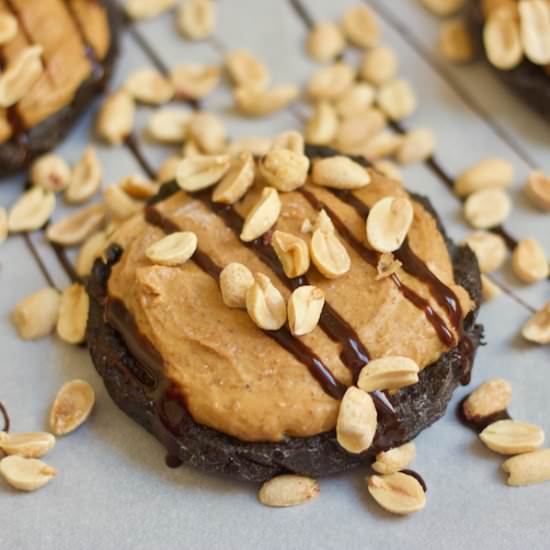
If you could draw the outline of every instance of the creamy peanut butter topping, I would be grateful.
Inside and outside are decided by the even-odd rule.
[[[76,92],[83,82],[90,77],[94,69],[92,61],[93,56],[100,61],[106,56],[111,42],[110,30],[105,9],[100,2],[89,0],[43,0],[31,3],[25,0],[11,0],[10,5],[4,0],[0,0],[0,13],[11,13],[12,8],[19,22],[17,34],[0,49],[5,65],[14,59],[22,50],[31,45],[38,44],[43,47],[42,61],[45,70],[36,82],[15,106],[15,112],[25,128],[31,128],[60,110],[72,101]],[[12,128],[6,110],[1,110],[0,115],[0,142],[9,139],[17,129]],[[88,44],[94,52],[85,51]]]
[[[245,311],[227,307],[223,301],[218,282],[191,261],[177,267],[152,266],[145,256],[146,249],[163,235],[162,230],[145,222],[142,214],[138,214],[120,228],[113,239],[125,249],[121,259],[114,267],[109,282],[109,296],[122,300],[141,330],[163,357],[165,374],[182,395],[195,421],[247,441],[278,441],[286,435],[300,437],[313,435],[335,428],[339,403],[325,392],[306,366],[258,328]],[[421,310],[406,299],[390,278],[378,279],[377,267],[364,261],[345,239],[340,238],[351,259],[351,269],[339,279],[328,279],[311,266],[307,274],[308,282],[323,291],[327,303],[351,325],[372,357],[401,356],[411,358],[421,369],[432,363],[448,350]],[[222,268],[232,262],[242,263],[253,273],[264,273],[287,301],[291,291],[226,224],[202,201],[183,192],[179,192],[154,207],[182,231],[192,231],[197,237],[200,250]],[[454,281],[452,265],[446,246],[433,218],[419,203],[413,201],[414,219],[408,235],[411,248],[445,284],[452,288],[460,299],[464,315],[473,307],[467,292]],[[295,235],[309,242],[311,235],[301,232],[303,220],[316,218],[317,212],[300,191],[280,194],[281,213],[273,229]],[[310,333],[297,338],[313,350],[341,383],[351,385],[351,374],[340,358],[340,345],[331,340],[318,324]],[[356,239],[365,243],[365,219],[329,190],[308,184],[304,187],[343,221]],[[352,193],[370,207],[385,196],[407,196],[401,185],[370,171],[371,184]],[[396,266],[396,274],[402,282],[426,300],[445,321],[456,341],[459,336],[445,312],[434,299],[427,285]],[[234,208],[243,219],[257,201],[262,188],[258,184]]]

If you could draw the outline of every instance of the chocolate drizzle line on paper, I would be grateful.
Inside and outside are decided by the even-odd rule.
[[[0,413],[3,419],[4,426],[3,427],[2,431],[7,432],[9,431],[10,427],[10,418],[8,413],[3,403],[0,400]]]

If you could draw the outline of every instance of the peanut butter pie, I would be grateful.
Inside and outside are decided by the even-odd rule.
[[[485,57],[501,79],[534,109],[550,121],[550,3],[546,0],[470,0],[467,11],[470,23],[482,46]]]
[[[36,156],[53,148],[67,133],[78,116],[104,86],[110,75],[116,51],[114,8],[109,1],[85,0],[0,0],[0,48],[3,72],[0,77],[0,176],[6,175],[27,165]]]
[[[456,246],[447,237],[428,200],[408,193],[401,184],[377,173],[361,159],[342,156],[328,148],[305,146],[291,132],[259,160],[247,152],[187,158],[180,163],[176,180],[165,184],[146,208],[118,228],[102,260],[97,260],[88,285],[91,303],[87,338],[93,361],[115,403],[164,443],[172,465],[182,463],[246,480],[263,481],[285,471],[314,476],[326,475],[371,462],[377,452],[402,445],[443,415],[455,387],[469,382],[472,362],[483,331],[475,322],[480,296],[480,276],[476,258],[469,248]]]

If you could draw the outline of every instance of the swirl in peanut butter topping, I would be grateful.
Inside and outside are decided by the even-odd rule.
[[[163,358],[163,373],[178,391],[195,421],[246,441],[278,441],[285,435],[303,437],[334,428],[339,398],[371,356],[404,355],[413,358],[421,368],[431,364],[462,339],[462,314],[472,307],[466,292],[455,284],[446,245],[431,215],[415,202],[415,220],[408,241],[396,254],[404,264],[393,277],[376,280],[377,253],[363,245],[364,216],[356,207],[367,208],[383,196],[405,194],[401,186],[371,173],[372,182],[362,190],[340,193],[307,184],[297,191],[281,194],[282,212],[274,228],[306,238],[299,230],[305,218],[314,218],[320,209],[327,211],[351,256],[351,270],[337,281],[327,279],[312,268],[305,276],[287,279],[270,244],[270,232],[246,244],[238,238],[244,219],[259,190],[253,188],[242,202],[230,207],[212,202],[208,190],[191,195],[180,192],[171,196],[167,187],[146,211],[147,226],[139,216],[123,226],[116,238],[125,251],[109,280],[109,297],[123,302],[135,320],[137,326]],[[254,272],[266,273],[285,298],[295,288],[308,284],[321,288],[327,298],[317,329],[301,338],[294,337],[285,329],[263,332],[252,324],[246,312],[227,308],[222,301],[216,280],[222,267],[233,261],[241,262]],[[192,261],[174,270],[152,265],[144,259],[144,249],[164,233],[176,231],[192,231],[198,236],[199,248]],[[385,414],[387,426],[392,423],[391,402],[378,393],[373,397],[380,417]],[[433,267],[438,276],[429,276]]]

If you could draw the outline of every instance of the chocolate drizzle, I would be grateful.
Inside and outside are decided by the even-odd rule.
[[[351,371],[354,383],[357,381],[360,371],[369,360],[369,353],[356,332],[329,303],[325,302],[319,323],[320,328],[334,341],[339,343],[342,348],[340,358],[345,366]],[[310,284],[306,276],[291,278],[287,277],[271,245],[262,238],[258,238],[250,243],[243,243],[254,251],[257,256],[264,262],[291,291],[301,286]],[[230,206],[226,206],[213,202],[208,192],[201,192],[191,196],[198,199],[226,223],[238,237],[242,229],[244,222],[241,216]]]
[[[358,240],[354,236],[336,213],[309,191],[301,188],[299,191],[316,210],[325,210],[338,231],[348,243],[366,262],[375,267],[378,262],[378,254],[367,248]],[[455,344],[454,338],[443,319],[431,306],[428,301],[419,295],[413,290],[401,282],[398,276],[394,274],[390,277],[396,286],[404,296],[407,299],[417,307],[424,311],[425,316],[435,329],[441,341],[447,346],[451,346]],[[347,203],[349,193],[340,193],[337,196]],[[350,206],[355,206],[351,201]]]
[[[8,413],[7,410],[2,402],[0,402],[0,413],[3,419],[4,427],[3,425],[2,431],[7,432],[9,431],[10,427],[10,418]]]
[[[125,144],[129,149],[134,156],[137,161],[148,177],[154,180],[156,179],[156,172],[151,165],[147,160],[134,134],[131,134],[125,138]]]
[[[320,384],[326,393],[335,399],[341,399],[347,387],[339,382],[315,352],[300,340],[291,335],[290,331],[284,328],[274,331],[263,331],[266,335],[274,340],[303,364],[307,366],[313,376]],[[160,213],[151,205],[146,208],[146,221],[160,228],[167,233],[178,231],[179,227]],[[222,270],[207,254],[197,249],[192,258],[195,263],[206,273],[217,280]]]

